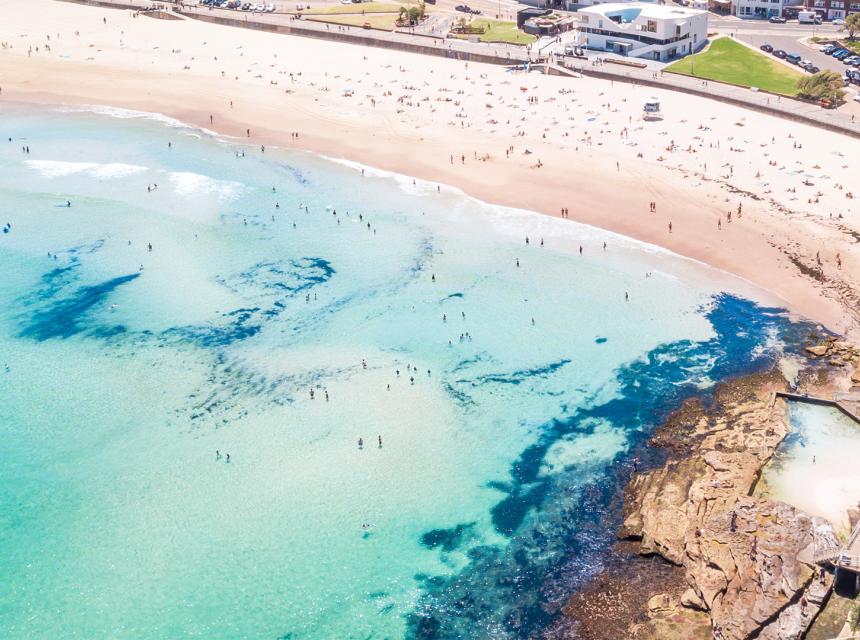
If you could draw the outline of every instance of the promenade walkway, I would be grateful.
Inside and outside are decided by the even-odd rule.
[[[312,20],[298,19],[291,13],[258,14],[205,7],[181,7],[182,14],[195,19],[225,25],[286,34],[303,36],[471,61],[498,64],[521,64],[528,61],[543,62],[547,59],[520,46],[473,42],[444,38],[435,31],[428,33],[391,32],[347,26],[341,28]],[[578,58],[554,55],[550,61],[576,71],[585,76],[614,80],[697,95],[860,138],[860,119],[854,121],[849,114],[836,110],[825,109],[813,104],[734,86],[700,79],[610,63],[593,65],[594,58]],[[63,0],[82,4],[123,9],[145,10],[157,5],[172,7],[178,4],[170,1],[136,0]],[[665,105],[665,110],[671,110],[671,103]]]

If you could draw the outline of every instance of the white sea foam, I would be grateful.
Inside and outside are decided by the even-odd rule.
[[[333,163],[358,171],[363,171],[366,177],[392,179],[406,193],[417,195],[443,192],[450,194],[457,194],[466,197],[466,194],[457,188],[435,182],[414,178],[410,176],[391,171],[384,170],[357,162],[341,158],[321,155],[320,157]]]
[[[222,181],[200,174],[189,172],[170,172],[168,177],[177,195],[185,196],[195,194],[212,194],[221,199],[231,199],[237,197],[244,187],[241,183],[232,181]]]
[[[147,171],[146,167],[120,163],[108,163],[78,162],[47,160],[29,160],[25,163],[46,178],[59,178],[82,173],[100,180],[125,177]]]
[[[64,113],[92,113],[122,119],[146,119],[158,122],[173,128],[186,129],[190,130],[194,129],[215,137],[219,136],[216,132],[200,127],[196,127],[160,113],[126,109],[102,105],[82,105],[84,106],[64,107],[59,107],[57,110]]]

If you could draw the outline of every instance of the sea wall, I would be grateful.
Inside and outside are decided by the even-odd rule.
[[[504,65],[524,62],[526,57],[517,58],[485,53],[449,49],[436,38],[427,38],[427,44],[416,41],[410,42],[380,38],[374,35],[373,30],[364,30],[352,26],[348,32],[322,30],[303,28],[300,19],[297,26],[249,20],[202,12],[189,12],[184,15],[197,20],[217,24],[274,33],[293,35],[401,51],[465,61]]]
[[[782,108],[780,101],[769,105],[742,98],[740,94],[736,96],[725,94],[717,95],[706,87],[701,88],[671,84],[660,79],[654,80],[642,76],[632,77],[620,71],[615,73],[589,67],[583,71],[583,75],[598,78],[629,83],[680,92],[726,103],[774,116],[791,121],[816,127],[857,138],[860,138],[860,126],[853,126],[849,122],[844,123],[824,119]],[[801,103],[801,101],[786,98],[787,103]],[[724,85],[715,81],[709,81],[709,85]],[[725,85],[732,88],[736,85]]]

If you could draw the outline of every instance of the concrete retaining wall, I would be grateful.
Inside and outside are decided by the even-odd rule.
[[[491,53],[476,53],[450,50],[443,45],[432,45],[415,42],[413,43],[379,38],[374,36],[372,30],[364,31],[357,27],[351,27],[349,32],[309,29],[301,26],[281,25],[264,22],[256,22],[199,12],[186,12],[187,17],[216,24],[269,32],[294,35],[402,51],[466,61],[506,65],[528,60],[524,55],[520,59],[497,56]],[[431,41],[438,42],[437,38]]]
[[[788,120],[813,126],[853,137],[860,138],[860,130],[837,122],[829,122],[781,109],[774,105],[764,105],[729,96],[721,95],[717,96],[706,90],[693,87],[681,87],[643,78],[636,78],[600,71],[593,68],[586,68],[583,73],[587,76],[635,84],[685,93],[723,102],[775,116]],[[708,80],[716,84],[723,84]]]
[[[277,24],[240,19],[204,12],[191,11],[183,14],[187,17],[215,24],[289,35],[293,35],[415,53],[466,61],[503,65],[522,64],[528,60],[527,55],[500,56],[490,52],[484,53],[450,50],[444,44],[438,45],[424,44],[417,39],[411,42],[400,40],[380,38],[370,30],[364,30],[354,27],[349,31],[329,31],[303,27],[300,20],[292,24]],[[775,105],[764,105],[738,97],[718,95],[704,89],[680,86],[646,78],[625,76],[622,72],[612,73],[590,67],[583,70],[586,76],[643,85],[666,90],[681,92],[723,102],[737,106],[854,137],[860,139],[860,127],[829,121],[782,109]],[[144,6],[98,0],[62,0],[81,4],[109,8],[141,10]],[[561,75],[561,71],[550,68],[548,73]],[[438,39],[427,38],[428,41],[439,42]]]

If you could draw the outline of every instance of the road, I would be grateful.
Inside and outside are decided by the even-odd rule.
[[[808,44],[799,41],[798,37],[772,34],[766,35],[745,33],[737,35],[738,39],[757,47],[764,43],[769,43],[776,49],[782,49],[789,53],[795,53],[804,59],[808,59],[821,69],[833,70],[843,75],[845,68],[852,68],[833,58],[818,51],[818,45]]]

